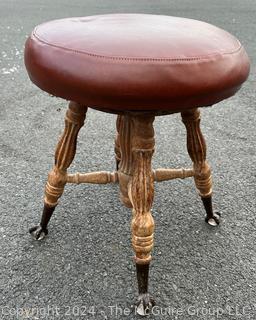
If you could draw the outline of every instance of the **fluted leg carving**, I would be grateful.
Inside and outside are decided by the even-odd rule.
[[[132,137],[133,131],[131,117],[124,114],[119,121],[119,140],[121,159],[119,165],[118,172],[118,176],[120,188],[120,198],[124,205],[130,208],[132,207],[128,193],[128,185],[130,180],[132,176],[133,164],[133,158],[131,149]]]
[[[41,239],[48,233],[47,228],[48,223],[51,217],[54,210],[58,203],[58,200],[61,196],[64,190],[65,185],[67,181],[67,170],[74,158],[76,151],[77,138],[79,130],[83,126],[85,117],[87,111],[87,107],[82,106],[74,102],[70,102],[69,107],[66,113],[65,122],[65,127],[64,132],[59,141],[55,153],[55,163],[54,167],[48,176],[48,180],[45,187],[44,208],[42,217],[40,225],[30,229],[30,233],[33,235],[36,240]]]
[[[219,214],[213,213],[212,204],[212,180],[211,169],[206,159],[206,143],[201,131],[200,126],[200,110],[196,108],[191,110],[185,111],[181,113],[183,123],[185,124],[187,132],[187,147],[189,155],[193,163],[194,171],[194,178],[195,184],[198,190],[204,205],[207,214],[206,221],[210,224],[214,226],[219,224]]]
[[[135,116],[131,118],[133,132],[132,141],[132,146],[133,168],[132,178],[129,184],[129,194],[133,209],[133,216],[131,225],[132,235],[132,243],[135,254],[135,258],[137,273],[139,292],[139,297],[137,305],[137,312],[142,315],[146,313],[148,308],[151,308],[154,302],[150,297],[148,291],[148,270],[151,259],[151,252],[153,247],[154,221],[151,213],[151,209],[153,201],[154,191],[154,179],[151,165],[151,161],[154,150],[154,141],[153,116],[135,117]]]

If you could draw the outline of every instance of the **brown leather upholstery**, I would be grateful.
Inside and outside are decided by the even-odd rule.
[[[177,111],[188,108],[211,105],[234,94],[246,79],[249,72],[249,62],[247,54],[237,39],[225,31],[206,23],[189,19],[157,15],[127,14],[115,14],[78,18],[73,18],[51,21],[38,26],[27,41],[25,49],[25,62],[30,78],[37,86],[53,95],[78,102],[87,106],[119,110],[160,110]]]

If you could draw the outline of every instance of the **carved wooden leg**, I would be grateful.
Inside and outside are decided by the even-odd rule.
[[[132,206],[130,199],[128,195],[128,184],[131,179],[133,167],[132,169],[133,162],[131,149],[132,137],[132,122],[131,117],[126,115],[122,115],[120,119],[119,126],[119,139],[121,159],[118,170],[118,176],[120,188],[120,198],[125,206],[131,208]]]
[[[32,228],[29,230],[30,232],[36,240],[41,240],[48,233],[47,226],[54,211],[54,210],[58,203],[58,200],[61,196],[64,190],[65,185],[67,181],[67,169],[73,161],[75,154],[76,150],[77,136],[80,129],[83,125],[87,109],[87,107],[82,106],[74,102],[70,102],[69,107],[66,114],[65,121],[65,129],[63,134],[57,146],[55,154],[55,166],[49,174],[45,189],[44,207],[40,225]]]
[[[194,166],[194,177],[195,183],[200,195],[204,205],[207,214],[206,218],[206,222],[215,227],[219,222],[220,213],[213,213],[212,204],[212,180],[211,169],[209,165],[206,160],[206,143],[204,138],[200,129],[200,111],[196,108],[191,110],[185,111],[181,113],[182,119],[186,127],[187,131],[187,147],[190,157],[193,162]]]
[[[133,175],[129,185],[129,195],[133,208],[133,217],[131,225],[132,235],[132,243],[135,254],[135,258],[137,273],[139,296],[137,304],[137,313],[141,315],[146,315],[154,303],[148,292],[148,280],[149,264],[151,260],[151,251],[153,247],[154,221],[151,213],[151,209],[153,201],[154,191],[154,180],[151,165],[151,161],[154,150],[154,141],[153,116],[145,116],[143,117],[137,116],[131,117],[132,123],[132,130],[133,134],[132,141],[133,169]]]
[[[119,115],[117,116],[116,125],[116,130],[115,147],[114,151],[115,149],[116,166],[116,171],[118,171],[119,164],[121,160],[121,156],[120,143],[120,131],[121,123],[123,116]]]

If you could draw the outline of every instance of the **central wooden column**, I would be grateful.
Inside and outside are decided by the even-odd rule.
[[[137,274],[139,294],[137,305],[137,313],[144,315],[154,304],[153,299],[149,296],[148,289],[149,264],[152,258],[151,253],[153,247],[154,221],[151,213],[151,209],[153,201],[154,191],[154,178],[151,166],[151,161],[155,146],[153,123],[154,119],[154,115],[148,114],[144,115],[132,114],[121,116],[118,120],[118,137],[116,145],[120,145],[120,160],[118,174],[120,186],[121,198],[122,202],[127,206],[133,208],[133,215],[131,224],[132,238],[132,244],[135,254],[135,258]]]

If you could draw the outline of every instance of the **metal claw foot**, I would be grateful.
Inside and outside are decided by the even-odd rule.
[[[29,231],[32,236],[34,240],[40,240],[44,239],[47,234],[48,234],[48,230],[47,229],[43,229],[41,225],[37,225],[37,226],[30,228]]]
[[[136,264],[137,276],[138,281],[139,295],[136,304],[135,311],[138,315],[142,316],[146,316],[150,314],[152,308],[155,304],[155,302],[153,298],[149,295],[148,290],[148,286],[149,268],[149,264],[144,265]]]
[[[222,215],[218,212],[217,212],[215,213],[214,213],[212,217],[205,216],[207,217],[205,219],[206,223],[207,223],[212,226],[216,226],[219,225],[220,221],[220,216]]]
[[[153,298],[148,294],[150,293],[143,293],[145,294],[140,294],[136,303],[136,313],[141,316],[146,316],[150,314],[152,307],[156,306],[155,305],[155,302]]]
[[[210,196],[208,197],[201,197],[201,198],[203,202],[204,207],[207,214],[206,218],[205,219],[206,223],[207,223],[212,226],[216,226],[219,225],[220,221],[220,215],[222,215],[218,212],[213,213],[212,201],[212,197]]]
[[[32,236],[35,240],[42,240],[48,233],[48,231],[47,226],[53,213],[55,209],[55,207],[52,207],[46,204],[44,204],[43,214],[42,215],[40,224],[36,226],[29,229],[29,231]]]

